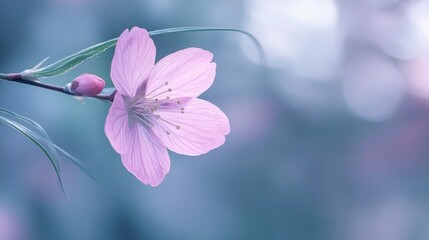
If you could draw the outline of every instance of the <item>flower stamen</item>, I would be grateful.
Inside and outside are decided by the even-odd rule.
[[[178,131],[180,129],[180,125],[176,125],[167,120],[163,119],[160,115],[154,115],[158,118],[156,119],[159,119],[163,121],[172,126],[174,126]]]
[[[169,84],[168,81],[166,82],[162,85],[151,91],[150,93],[146,94],[146,96],[150,95],[151,94],[165,86]]]
[[[153,127],[153,123],[143,114],[139,114],[135,113],[134,116],[143,123],[147,126],[149,127]]]

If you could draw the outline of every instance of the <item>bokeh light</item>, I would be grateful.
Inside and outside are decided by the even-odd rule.
[[[155,188],[143,185],[124,168],[119,155],[111,147],[104,133],[104,124],[109,105],[94,99],[78,99],[51,91],[0,81],[0,106],[34,119],[44,127],[55,143],[77,157],[104,186],[99,186],[74,165],[63,159],[60,166],[68,198],[64,197],[48,159],[33,143],[10,128],[0,123],[0,240],[105,239],[203,239],[396,240],[429,239],[429,161],[429,0],[307,0],[171,1],[165,0],[153,1],[39,0],[0,1],[0,72],[16,72],[30,68],[47,56],[49,63],[94,44],[116,37],[126,28],[138,26],[151,30],[183,26],[211,26],[243,29],[255,35],[260,41],[266,53],[267,65],[261,63],[255,47],[248,38],[237,33],[225,32],[178,33],[154,37],[158,58],[187,47],[200,47],[213,52],[217,68],[215,83],[200,97],[214,103],[226,113],[230,121],[231,131],[222,147],[201,156],[193,157],[171,153],[172,167],[164,182]],[[113,49],[92,58],[63,76],[41,80],[62,86],[84,72],[100,75],[109,87],[113,86],[109,76]]]
[[[344,94],[347,106],[351,109],[352,112],[367,120],[378,121],[386,120],[394,114],[398,108],[402,96],[403,84],[403,80],[399,71],[385,58],[372,54],[361,54],[350,60],[344,69]]]
[[[291,68],[290,70],[301,76],[309,76],[313,78],[319,78],[328,77],[332,75],[341,56],[341,38],[337,31],[338,14],[335,2],[331,0],[294,0],[288,1],[276,0],[272,1],[252,0],[246,3],[247,14],[245,21],[245,26],[247,30],[255,34],[261,42],[268,56],[268,66],[280,68],[281,67],[287,67]],[[245,39],[243,39],[242,48],[246,54],[252,53],[250,43]],[[258,60],[255,55],[249,55],[250,59]]]

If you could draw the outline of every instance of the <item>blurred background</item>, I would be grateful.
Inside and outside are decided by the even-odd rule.
[[[267,65],[259,64],[255,48],[248,39],[236,33],[181,33],[154,37],[158,58],[192,45],[213,51],[218,68],[215,83],[202,97],[216,104],[229,116],[232,130],[223,146],[200,157],[189,157],[171,153],[172,167],[164,182],[156,188],[145,186],[127,172],[105,136],[103,129],[109,105],[91,98],[81,102],[69,96],[29,86],[0,81],[0,106],[36,120],[47,130],[54,142],[81,160],[92,173],[97,176],[111,193],[107,193],[67,160],[61,162],[65,186],[70,199],[64,198],[48,159],[34,144],[7,126],[0,125],[0,240],[42,239],[96,239],[245,239],[378,240],[429,239],[429,0],[276,0],[206,1],[136,0],[123,2],[110,0],[17,0],[0,2],[0,72],[17,72],[30,68],[48,55],[51,62],[99,42],[116,37],[126,28],[138,26],[151,30],[182,26],[209,26],[238,28],[252,32],[261,42],[267,54]],[[113,52],[112,48],[64,75],[46,81],[63,86],[84,71],[104,77],[109,87],[113,86],[108,75]]]

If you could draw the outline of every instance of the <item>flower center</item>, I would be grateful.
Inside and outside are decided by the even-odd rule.
[[[156,103],[145,102],[143,103],[137,103],[132,105],[129,109],[129,113],[134,119],[135,120],[140,123],[144,126],[149,127],[147,128],[153,127],[153,120],[157,118],[155,114],[153,113],[157,110],[157,106],[158,107]]]
[[[170,130],[172,126],[174,130],[180,130],[181,126],[163,118],[159,113],[164,111],[165,112],[173,111],[181,114],[185,114],[185,109],[182,105],[180,100],[175,101],[169,100],[161,100],[155,99],[155,100],[143,98],[132,104],[129,108],[129,116],[131,116],[130,120],[135,121],[146,127],[148,129],[154,127],[155,125],[161,128],[167,135],[171,134]],[[161,121],[163,124],[160,123],[156,124],[157,121]]]

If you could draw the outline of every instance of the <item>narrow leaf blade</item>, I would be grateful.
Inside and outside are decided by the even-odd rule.
[[[44,147],[40,140],[44,138],[42,138],[37,134],[30,130],[24,126],[14,121],[2,116],[0,116],[0,122],[1,122],[16,130],[17,131],[33,142],[36,146],[40,148],[48,158],[50,161],[56,173],[61,189],[66,197],[68,197],[67,196],[63,183],[58,165],[54,157],[48,149]]]
[[[102,52],[116,45],[118,38],[114,38],[104,42],[94,45],[62,59],[45,67],[40,68],[32,70],[32,75],[37,78],[41,78],[57,76],[65,73],[69,71],[77,66],[86,60],[97,55]],[[265,54],[263,49],[260,43],[255,36],[248,32],[242,30],[229,28],[201,27],[179,27],[175,28],[170,28],[151,31],[149,33],[150,36],[175,33],[186,32],[218,31],[229,32],[235,32],[243,34],[250,38],[257,48],[260,57],[263,64],[265,63]]]

